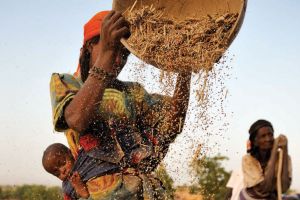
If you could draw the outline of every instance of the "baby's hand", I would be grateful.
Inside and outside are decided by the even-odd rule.
[[[74,188],[76,192],[80,197],[87,198],[89,197],[89,193],[86,187],[86,186],[81,179],[81,178],[78,172],[77,171],[73,173],[69,180],[70,180],[71,184]]]
[[[83,183],[80,176],[78,172],[77,171],[73,173],[70,178],[70,181],[73,187],[76,188],[77,186],[81,186]]]

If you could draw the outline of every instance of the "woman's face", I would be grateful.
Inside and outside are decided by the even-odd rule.
[[[259,147],[260,150],[268,150],[272,149],[274,140],[273,129],[271,127],[267,126],[266,126],[259,129],[258,128],[257,134],[255,140],[255,145]]]

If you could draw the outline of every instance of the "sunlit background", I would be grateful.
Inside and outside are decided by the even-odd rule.
[[[0,14],[0,72],[1,76],[0,125],[1,136],[0,143],[0,184],[39,184],[56,185],[60,184],[59,180],[43,171],[41,164],[41,157],[44,149],[50,144],[56,142],[66,143],[63,133],[54,133],[52,125],[49,86],[50,77],[52,72],[73,73],[76,69],[80,48],[82,44],[82,28],[85,22],[98,11],[111,8],[112,1],[82,0],[22,1],[12,0],[10,1],[1,1]],[[210,137],[209,144],[214,145],[211,154],[221,153],[230,159],[225,163],[226,169],[231,170],[240,168],[241,158],[245,153],[249,127],[256,120],[260,118],[268,119],[273,123],[276,136],[280,133],[286,134],[289,140],[289,153],[292,157],[293,167],[293,181],[292,188],[300,190],[300,157],[297,153],[300,149],[298,142],[300,141],[299,115],[300,89],[300,68],[298,58],[300,50],[300,15],[299,10],[300,2],[296,0],[279,1],[269,0],[249,0],[245,20],[239,34],[229,49],[229,57],[233,59],[230,63],[231,69],[231,79],[225,82],[229,93],[225,103],[228,114],[225,120],[230,124],[221,136]],[[207,137],[203,131],[199,130],[192,132],[186,129],[177,139],[171,148],[165,161],[168,170],[177,185],[191,183],[192,179],[188,172],[188,166],[192,156],[194,141],[200,142],[206,141]],[[128,64],[120,76],[121,80],[135,80],[133,64],[137,59],[131,56]],[[146,79],[143,83],[147,89],[153,92],[160,92],[157,80]],[[192,123],[193,113],[189,113],[187,125]]]

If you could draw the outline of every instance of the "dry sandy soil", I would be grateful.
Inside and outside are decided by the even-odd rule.
[[[175,200],[202,200],[201,196],[198,194],[190,194],[188,188],[178,188],[175,193]]]

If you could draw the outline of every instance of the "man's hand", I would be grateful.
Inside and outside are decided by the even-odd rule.
[[[278,147],[279,148],[283,148],[287,147],[288,141],[286,136],[281,134],[282,135],[279,135],[277,139],[278,139],[278,145],[277,143]]]
[[[279,148],[285,149],[287,146],[287,142],[288,144],[287,138],[286,136],[281,134],[282,135],[280,135],[274,140],[273,149],[275,151],[277,151],[278,147]]]

